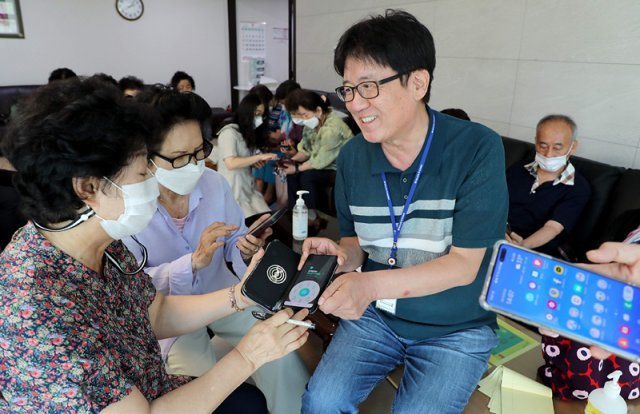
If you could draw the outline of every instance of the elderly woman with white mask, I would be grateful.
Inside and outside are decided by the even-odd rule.
[[[150,168],[160,185],[158,208],[146,229],[136,235],[137,239],[149,249],[149,256],[145,270],[152,277],[155,288],[167,295],[197,295],[225,289],[231,297],[240,289],[239,278],[246,270],[246,263],[259,249],[271,232],[270,228],[259,237],[250,236],[244,222],[244,214],[237,202],[227,181],[217,172],[204,167],[204,160],[211,152],[211,144],[202,137],[201,124],[206,118],[208,106],[202,98],[192,93],[179,93],[161,88],[152,88],[137,98],[154,108],[161,118],[160,132],[161,142],[157,150],[150,153]],[[265,395],[270,413],[299,413],[301,396],[309,375],[297,354],[293,353],[258,370],[253,376],[256,384]],[[206,326],[187,334],[159,342],[169,373],[199,377],[216,363],[216,356],[210,342]],[[235,345],[256,321],[250,312],[238,312],[208,325],[215,335]],[[133,238],[124,241],[140,261],[144,253]],[[269,217],[264,215],[252,224],[253,229]]]
[[[167,374],[156,339],[179,336],[223,318],[251,304],[236,292],[230,297],[227,290],[188,296],[167,296],[157,291],[143,270],[147,254],[142,254],[140,265],[119,239],[142,231],[156,212],[158,184],[148,168],[147,153],[156,149],[156,115],[148,108],[124,99],[116,88],[94,79],[84,81],[72,79],[45,86],[21,105],[2,143],[2,151],[17,170],[15,180],[29,223],[19,230],[0,256],[0,349],[0,412],[120,412],[135,413],[188,411],[192,413],[211,413],[257,368],[298,348],[307,338],[303,330],[286,323],[292,312],[282,312],[253,328],[224,359],[197,379]],[[248,411],[265,413],[258,398]]]

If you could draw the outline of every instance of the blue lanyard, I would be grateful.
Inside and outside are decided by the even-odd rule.
[[[397,262],[397,255],[398,247],[397,245],[402,227],[414,194],[428,154],[432,141],[435,125],[435,117],[432,112],[431,117],[431,127],[427,139],[426,145],[422,153],[419,166],[417,172],[416,172],[407,198],[403,210],[399,223],[396,223],[396,219],[385,173],[383,171],[381,175],[384,187],[391,220],[393,235],[393,243],[391,249],[390,255],[387,261],[390,267],[393,268]]]

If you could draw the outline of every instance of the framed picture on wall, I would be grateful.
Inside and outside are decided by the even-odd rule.
[[[24,38],[24,33],[20,9],[19,0],[0,0],[0,38]]]

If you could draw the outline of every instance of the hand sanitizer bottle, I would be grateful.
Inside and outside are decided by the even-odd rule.
[[[308,210],[306,206],[302,197],[304,194],[308,194],[309,192],[304,190],[296,191],[298,198],[295,205],[293,209],[292,217],[293,235],[294,240],[298,240],[298,241],[306,239],[308,234]]]
[[[604,388],[596,389],[589,394],[588,403],[585,410],[585,414],[627,414],[627,405],[625,401],[620,395],[621,388],[618,384],[619,377],[623,374],[620,370],[616,370],[607,376],[612,380],[605,383]]]

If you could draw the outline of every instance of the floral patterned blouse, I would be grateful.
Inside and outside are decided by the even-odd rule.
[[[148,400],[154,399],[187,382],[187,378],[168,375],[164,369],[157,340],[151,328],[148,309],[156,294],[150,278],[142,272],[131,276],[122,274],[106,259],[103,274],[98,274],[55,247],[40,234],[30,222],[16,233],[12,241],[0,255],[0,412],[58,412],[73,413],[98,412],[123,398],[136,386]],[[120,241],[115,241],[107,249],[123,269],[131,271],[138,267],[135,258]]]

